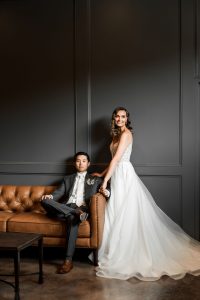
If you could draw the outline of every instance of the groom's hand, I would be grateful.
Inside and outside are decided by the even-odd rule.
[[[53,195],[49,194],[45,195],[43,195],[41,199],[41,200],[48,199],[53,199]]]

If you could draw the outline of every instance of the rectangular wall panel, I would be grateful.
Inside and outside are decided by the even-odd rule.
[[[95,158],[101,142],[96,143],[100,130],[95,134],[96,127],[105,121],[104,127],[109,127],[111,114],[114,108],[118,106],[125,106],[130,112],[134,130],[134,160],[136,165],[179,165],[181,161],[180,126],[181,101],[180,86],[180,39],[180,8],[180,1],[169,1],[164,4],[157,0],[149,2],[145,1],[93,1],[91,3],[91,86],[92,136],[92,154]]]
[[[74,1],[60,1],[60,6],[54,1],[49,1],[1,1],[0,6],[0,37],[1,41],[0,54],[1,71],[0,76],[0,89],[1,109],[0,126],[2,135],[1,140],[0,157],[1,172],[47,172],[62,172],[66,163],[74,153],[75,147],[75,126],[74,75]]]

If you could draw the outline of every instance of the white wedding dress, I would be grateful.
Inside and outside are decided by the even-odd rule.
[[[167,275],[175,279],[183,278],[187,272],[194,275],[200,275],[200,243],[189,236],[158,207],[154,201],[150,193],[135,172],[130,160],[132,148],[132,142],[126,149],[111,178],[111,196],[106,207],[104,231],[102,244],[99,250],[99,263],[97,269],[97,276],[126,280],[132,277],[135,277],[141,280],[150,281],[158,280],[163,275]],[[117,147],[111,147],[111,154],[115,154]]]

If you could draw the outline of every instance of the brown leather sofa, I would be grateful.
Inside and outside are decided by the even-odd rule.
[[[46,213],[40,203],[42,195],[51,193],[55,190],[56,186],[17,186],[5,185],[0,187],[0,231],[7,232],[17,232],[36,233],[40,233],[44,236],[43,240],[44,246],[64,246],[65,242],[66,222],[47,217]],[[90,216],[88,220],[81,223],[79,227],[78,236],[76,243],[76,247],[83,248],[89,248],[93,250],[95,259],[93,264],[97,265],[98,255],[98,249],[101,243],[104,223],[104,215],[106,199],[99,192],[91,198],[90,212]]]

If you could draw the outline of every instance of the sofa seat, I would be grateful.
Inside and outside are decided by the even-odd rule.
[[[13,215],[14,217],[14,213],[11,212],[1,211],[0,216],[0,231],[2,232],[6,232],[7,230],[7,222]]]
[[[36,233],[40,233],[47,237],[65,237],[66,233],[66,223],[65,221],[61,221],[55,218],[51,218],[47,217],[47,215],[43,213],[31,212],[24,212],[20,213],[17,213],[13,214],[10,218],[7,219],[7,231],[12,232],[19,232]],[[80,224],[79,229],[78,235],[79,237],[88,238],[90,237],[90,225],[88,221],[87,221]]]

